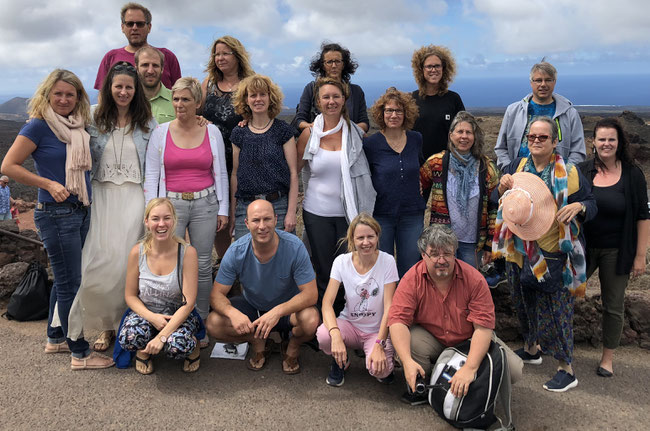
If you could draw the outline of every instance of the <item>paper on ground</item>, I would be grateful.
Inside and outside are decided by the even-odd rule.
[[[226,343],[216,342],[210,356],[212,358],[218,358],[233,359],[244,360],[246,356],[248,349],[248,343],[246,342],[237,344],[235,343]]]

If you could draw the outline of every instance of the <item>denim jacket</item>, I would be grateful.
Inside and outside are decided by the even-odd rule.
[[[90,135],[90,148],[92,161],[91,176],[91,180],[95,176],[101,160],[104,150],[110,139],[111,133],[101,134],[94,124],[87,126],[87,131]],[[145,171],[144,167],[146,150],[152,131],[156,128],[157,124],[156,120],[152,118],[147,124],[149,131],[145,133],[138,125],[133,132],[133,139],[137,152],[140,165],[141,179],[143,185]]]

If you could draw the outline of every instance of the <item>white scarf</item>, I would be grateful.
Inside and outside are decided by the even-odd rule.
[[[314,120],[308,145],[308,152],[313,155],[317,153],[320,147],[320,141],[322,137],[330,135],[342,130],[341,147],[341,169],[344,200],[344,207],[349,223],[357,216],[358,212],[354,195],[349,166],[348,153],[349,126],[342,116],[336,127],[327,131],[323,132],[324,122],[323,115],[319,114]]]

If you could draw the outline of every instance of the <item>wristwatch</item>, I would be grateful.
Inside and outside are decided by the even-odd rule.
[[[163,335],[160,335],[159,340],[160,338],[160,340],[163,344],[167,342],[167,337]]]
[[[584,216],[586,213],[586,208],[585,204],[581,202],[580,205],[581,205],[581,209],[580,214]]]
[[[378,340],[377,338],[375,342],[377,343],[375,344],[379,344],[383,347],[381,348],[386,348],[386,340],[383,340],[378,338]]]

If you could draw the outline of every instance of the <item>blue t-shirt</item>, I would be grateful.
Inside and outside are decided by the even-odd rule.
[[[237,176],[237,189],[234,197],[240,198],[247,196],[277,192],[288,193],[290,185],[290,171],[285,157],[283,145],[293,137],[294,129],[282,120],[275,119],[272,125],[266,132],[259,134],[254,133],[247,127],[235,127],[230,135],[231,143],[239,148],[239,154]]]
[[[67,150],[67,145],[59,140],[51,130],[44,120],[34,118],[22,127],[19,134],[31,140],[37,147],[32,154],[35,163],[35,167],[39,176],[55,181],[64,186],[66,177],[65,166]],[[47,190],[39,188],[38,197],[38,202],[56,202]],[[86,171],[85,178],[89,199],[91,196],[91,190],[90,171]],[[64,202],[75,203],[79,202],[76,196],[71,194]]]
[[[528,105],[527,116],[527,123],[520,147],[518,157],[528,157],[530,154],[527,137],[528,136],[532,118],[540,116],[545,116],[552,119],[555,114],[556,108],[556,104],[555,99],[552,103],[545,105],[541,105],[534,102],[531,98]]]
[[[215,280],[219,283],[228,286],[232,285],[237,277],[239,277],[245,299],[258,310],[267,311],[280,304],[288,301],[300,292],[297,286],[305,284],[315,279],[315,274],[312,267],[309,256],[301,240],[293,234],[275,229],[279,239],[278,248],[275,255],[266,263],[260,263],[254,253],[252,246],[252,238],[250,233],[231,244],[221,262],[219,270]]]
[[[363,140],[363,148],[369,164],[373,186],[377,193],[373,214],[383,216],[395,216],[423,211],[425,209],[426,203],[420,192],[420,185],[419,174],[422,161],[422,135],[415,131],[406,131],[407,142],[401,153],[397,153],[389,146],[384,135],[378,132]]]

